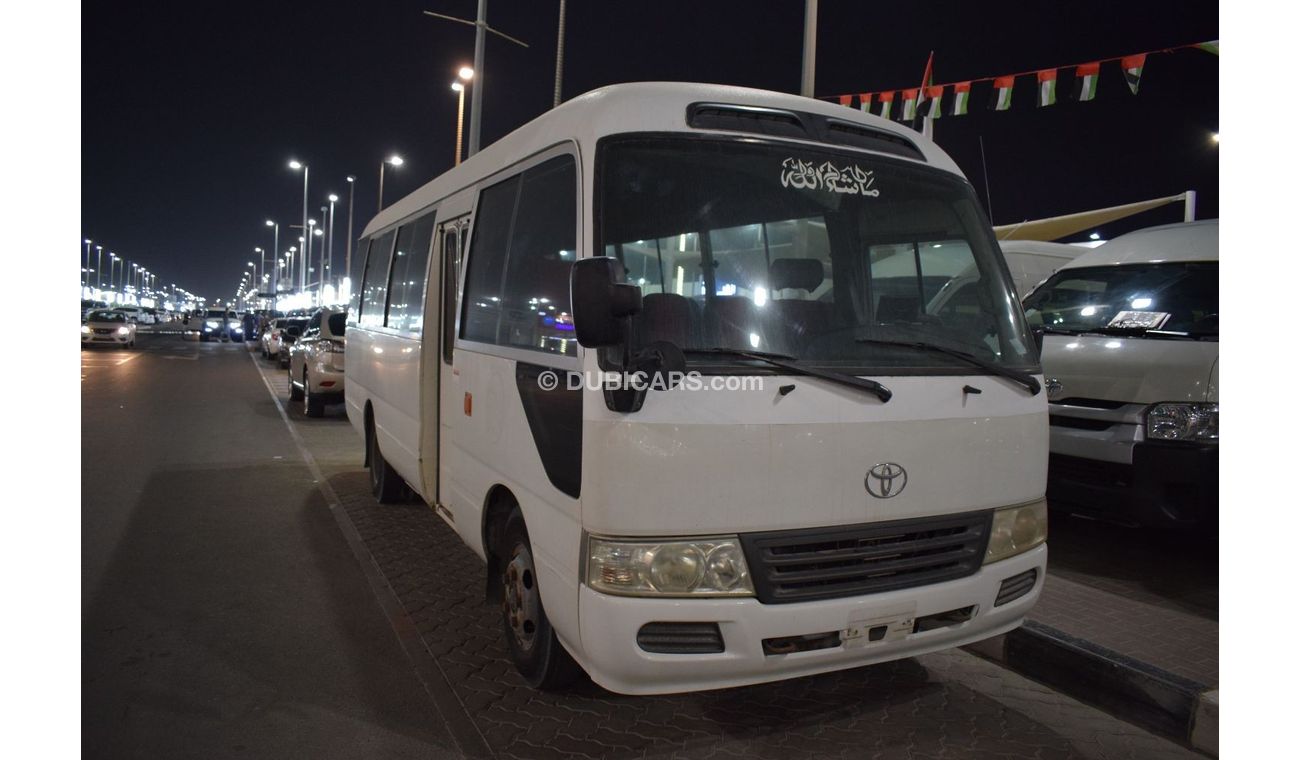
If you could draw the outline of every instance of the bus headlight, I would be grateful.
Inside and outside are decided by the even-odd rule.
[[[1209,443],[1217,443],[1219,438],[1218,429],[1218,421],[1219,411],[1218,404],[1194,403],[1162,403],[1154,405],[1146,414],[1146,435],[1149,440],[1170,441],[1195,441]]]
[[[733,536],[680,541],[614,541],[592,537],[588,538],[587,584],[595,590],[611,594],[635,596],[753,596],[754,592],[744,555],[737,538]]]
[[[1048,510],[1046,500],[1041,500],[1034,503],[995,510],[984,564],[996,562],[1023,553],[1045,542],[1047,537]]]

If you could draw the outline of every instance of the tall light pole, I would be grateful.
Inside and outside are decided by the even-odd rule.
[[[87,238],[83,240],[86,247],[86,260],[85,267],[83,270],[83,288],[89,288],[90,258],[90,249],[93,242],[91,239]]]
[[[308,189],[309,167],[296,160],[289,161],[289,168],[296,170],[302,169],[303,175],[303,180],[302,227],[304,236],[308,236]],[[305,291],[306,285],[306,265],[307,257],[305,255],[300,267],[299,288]]]
[[[353,236],[353,205],[355,186],[355,177],[350,175],[346,177],[349,185],[349,198],[346,255],[345,268],[345,278],[349,278],[349,286],[351,285],[350,278],[352,272],[351,263]]]
[[[102,260],[103,246],[99,245],[95,246],[97,252],[96,277],[96,289],[102,291]]]
[[[482,105],[482,80],[484,65],[484,42],[485,32],[490,32],[525,48],[529,47],[527,43],[488,26],[486,19],[486,0],[478,0],[476,21],[472,22],[456,17],[429,11],[422,11],[426,15],[475,27],[475,51],[473,68],[479,80],[473,91],[471,100],[470,129],[468,155],[472,156],[479,151],[480,128]]]
[[[816,52],[817,4],[817,0],[805,0],[805,18],[803,48],[803,53],[800,94],[805,97],[814,98],[815,63]]]
[[[110,251],[110,291],[116,294],[116,284],[115,279],[116,263],[119,259],[115,254]],[[116,298],[114,298],[114,302],[116,302]]]
[[[320,249],[320,253],[318,257],[319,265],[319,271],[316,272],[317,279],[316,296],[317,294],[318,305],[323,305],[324,288],[324,260],[325,256],[324,233],[323,227],[313,227],[313,236],[322,239],[316,242]]]
[[[336,194],[332,193],[328,195],[329,207],[327,223],[326,251],[327,249],[328,264],[326,270],[333,286],[332,266],[333,260],[332,248],[333,250],[335,205],[339,199]]]
[[[273,241],[272,256],[278,260],[279,255],[278,240],[278,234],[279,226],[277,222],[267,219],[266,226],[274,227],[274,236]],[[279,268],[277,264],[272,280],[272,302],[271,309],[275,311],[278,294]]]
[[[399,156],[394,154],[380,164],[379,171],[378,202],[378,211],[382,213],[383,207],[383,195],[384,181],[385,165],[392,165],[399,168],[405,161]]]
[[[457,125],[456,130],[454,166],[458,166],[461,162],[462,150],[463,125],[464,109],[464,95],[465,85],[458,81],[454,81],[451,85],[452,90],[458,93]]]

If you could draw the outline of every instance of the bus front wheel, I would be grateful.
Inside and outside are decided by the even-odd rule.
[[[370,483],[374,497],[382,504],[391,504],[401,502],[406,494],[402,478],[384,458],[379,448],[373,422],[367,426],[367,458],[369,465]]]
[[[532,687],[545,691],[562,689],[572,683],[579,672],[579,667],[559,641],[542,606],[530,542],[522,514],[516,507],[507,520],[498,549],[502,594],[501,603],[504,632],[512,658],[519,672]]]

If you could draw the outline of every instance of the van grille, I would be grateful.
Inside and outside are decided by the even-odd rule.
[[[775,604],[863,595],[947,581],[969,576],[981,568],[992,517],[991,511],[950,516],[933,517],[821,529],[744,534],[740,536],[752,574],[757,597],[761,603]]]

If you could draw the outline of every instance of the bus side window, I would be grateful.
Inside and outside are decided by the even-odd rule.
[[[361,310],[359,318],[359,326],[366,328],[383,327],[385,319],[389,269],[392,249],[396,230],[389,230],[372,241],[364,272],[361,299]]]
[[[422,334],[422,327],[428,258],[434,224],[434,211],[430,211],[413,222],[403,225],[399,231],[391,268],[386,327],[418,335]]]
[[[371,241],[368,237],[358,240],[354,256],[351,263],[351,271],[347,272],[350,279],[349,308],[349,321],[354,324],[358,322],[362,304],[361,297],[368,250]]]
[[[455,322],[458,311],[460,258],[462,235],[468,224],[467,220],[461,220],[443,226],[442,248],[442,349],[444,362],[450,366],[452,361],[455,333]]]

